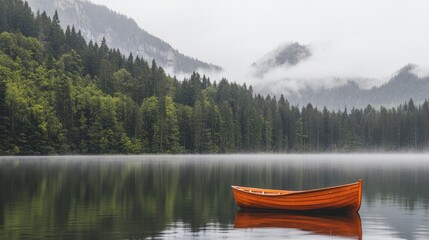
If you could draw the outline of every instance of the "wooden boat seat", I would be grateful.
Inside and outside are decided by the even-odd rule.
[[[251,193],[255,194],[268,195],[280,195],[289,194],[297,191],[275,190],[277,189],[263,189],[253,188],[239,187],[240,190]]]

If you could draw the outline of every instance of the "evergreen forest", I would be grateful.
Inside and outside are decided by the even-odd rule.
[[[254,92],[252,87],[223,79],[216,81],[196,73],[182,80],[169,75],[154,61],[148,62],[138,56],[124,56],[119,50],[108,47],[105,40],[99,43],[85,41],[80,31],[71,26],[64,30],[60,27],[58,13],[51,18],[44,12],[33,13],[27,3],[20,0],[0,0],[0,155],[93,154],[185,153],[285,152],[327,152],[425,150],[429,149],[429,101],[416,105],[412,99],[394,108],[374,108],[369,105],[363,109],[344,109],[340,111],[331,111],[325,108],[318,109],[309,104],[302,106],[291,105],[284,96],[263,96]]]

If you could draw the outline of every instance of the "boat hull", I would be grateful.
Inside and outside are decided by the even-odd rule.
[[[232,188],[236,203],[240,208],[247,209],[265,209],[285,211],[325,211],[358,212],[360,208],[362,195],[362,180],[357,181],[359,182],[339,186],[303,191],[290,191],[270,189],[253,188],[237,186],[232,186]]]

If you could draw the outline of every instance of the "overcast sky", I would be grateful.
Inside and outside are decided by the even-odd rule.
[[[410,62],[424,67],[429,65],[429,32],[427,27],[429,22],[429,1],[367,0],[350,1],[338,0],[262,0],[258,1],[248,0],[121,0],[91,0],[96,3],[105,5],[114,10],[131,17],[144,29],[167,42],[184,54],[222,66],[226,69],[225,74],[234,81],[239,81],[244,77],[249,65],[280,45],[286,42],[297,42],[310,45],[315,55],[309,60],[286,72],[279,73],[283,78],[304,79],[308,81],[320,81],[331,78],[356,78],[363,77],[385,81],[400,68]]]

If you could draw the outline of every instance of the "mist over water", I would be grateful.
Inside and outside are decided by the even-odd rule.
[[[373,151],[424,150],[429,146],[429,61],[428,2],[415,0],[379,1],[306,0],[302,1],[278,0],[255,1],[241,0],[134,1],[92,0],[29,0],[29,4],[44,3],[52,20],[40,12],[34,17],[26,2],[16,1],[0,4],[1,21],[0,84],[0,154],[100,153],[282,151],[287,152],[351,151],[362,148]],[[166,238],[299,239],[429,239],[429,153],[355,154],[262,154],[178,155],[133,155],[22,157],[0,157],[0,239],[162,239]],[[291,190],[306,190],[356,182],[363,179],[363,197],[360,213],[338,214],[251,212],[238,209],[231,190],[232,185]],[[222,79],[253,87],[253,92],[233,84],[220,84],[217,88],[197,78],[189,84],[172,81],[151,63],[152,57],[169,74],[180,80],[190,77],[194,70],[216,82]],[[59,25],[67,22],[51,15],[57,10],[77,28],[62,33]],[[107,44],[86,44],[81,35],[93,40],[107,39]],[[121,58],[116,48],[127,54],[135,50],[134,57]],[[89,1],[105,4],[113,10],[90,5]],[[137,54],[148,62],[134,60]],[[117,15],[115,10],[135,19]],[[283,93],[288,101],[278,100]]]
[[[30,157],[0,157],[0,238],[81,239],[124,238],[207,238],[216,239],[225,237],[246,239],[251,238],[266,238],[321,239],[331,237],[320,230],[291,227],[290,222],[280,223],[271,228],[257,227],[235,228],[240,217],[230,189],[230,185],[236,185],[295,190],[310,189],[348,183],[363,179],[363,200],[359,218],[349,223],[354,230],[361,230],[363,239],[424,239],[429,237],[429,189],[426,185],[429,181],[429,163],[427,154],[336,154],[306,155],[259,154],[245,155],[231,155],[99,156]],[[335,220],[322,216],[326,224],[335,224]],[[285,219],[282,215],[269,215],[271,219]],[[299,216],[291,216],[286,219],[302,218]],[[351,239],[340,234],[339,238]]]

